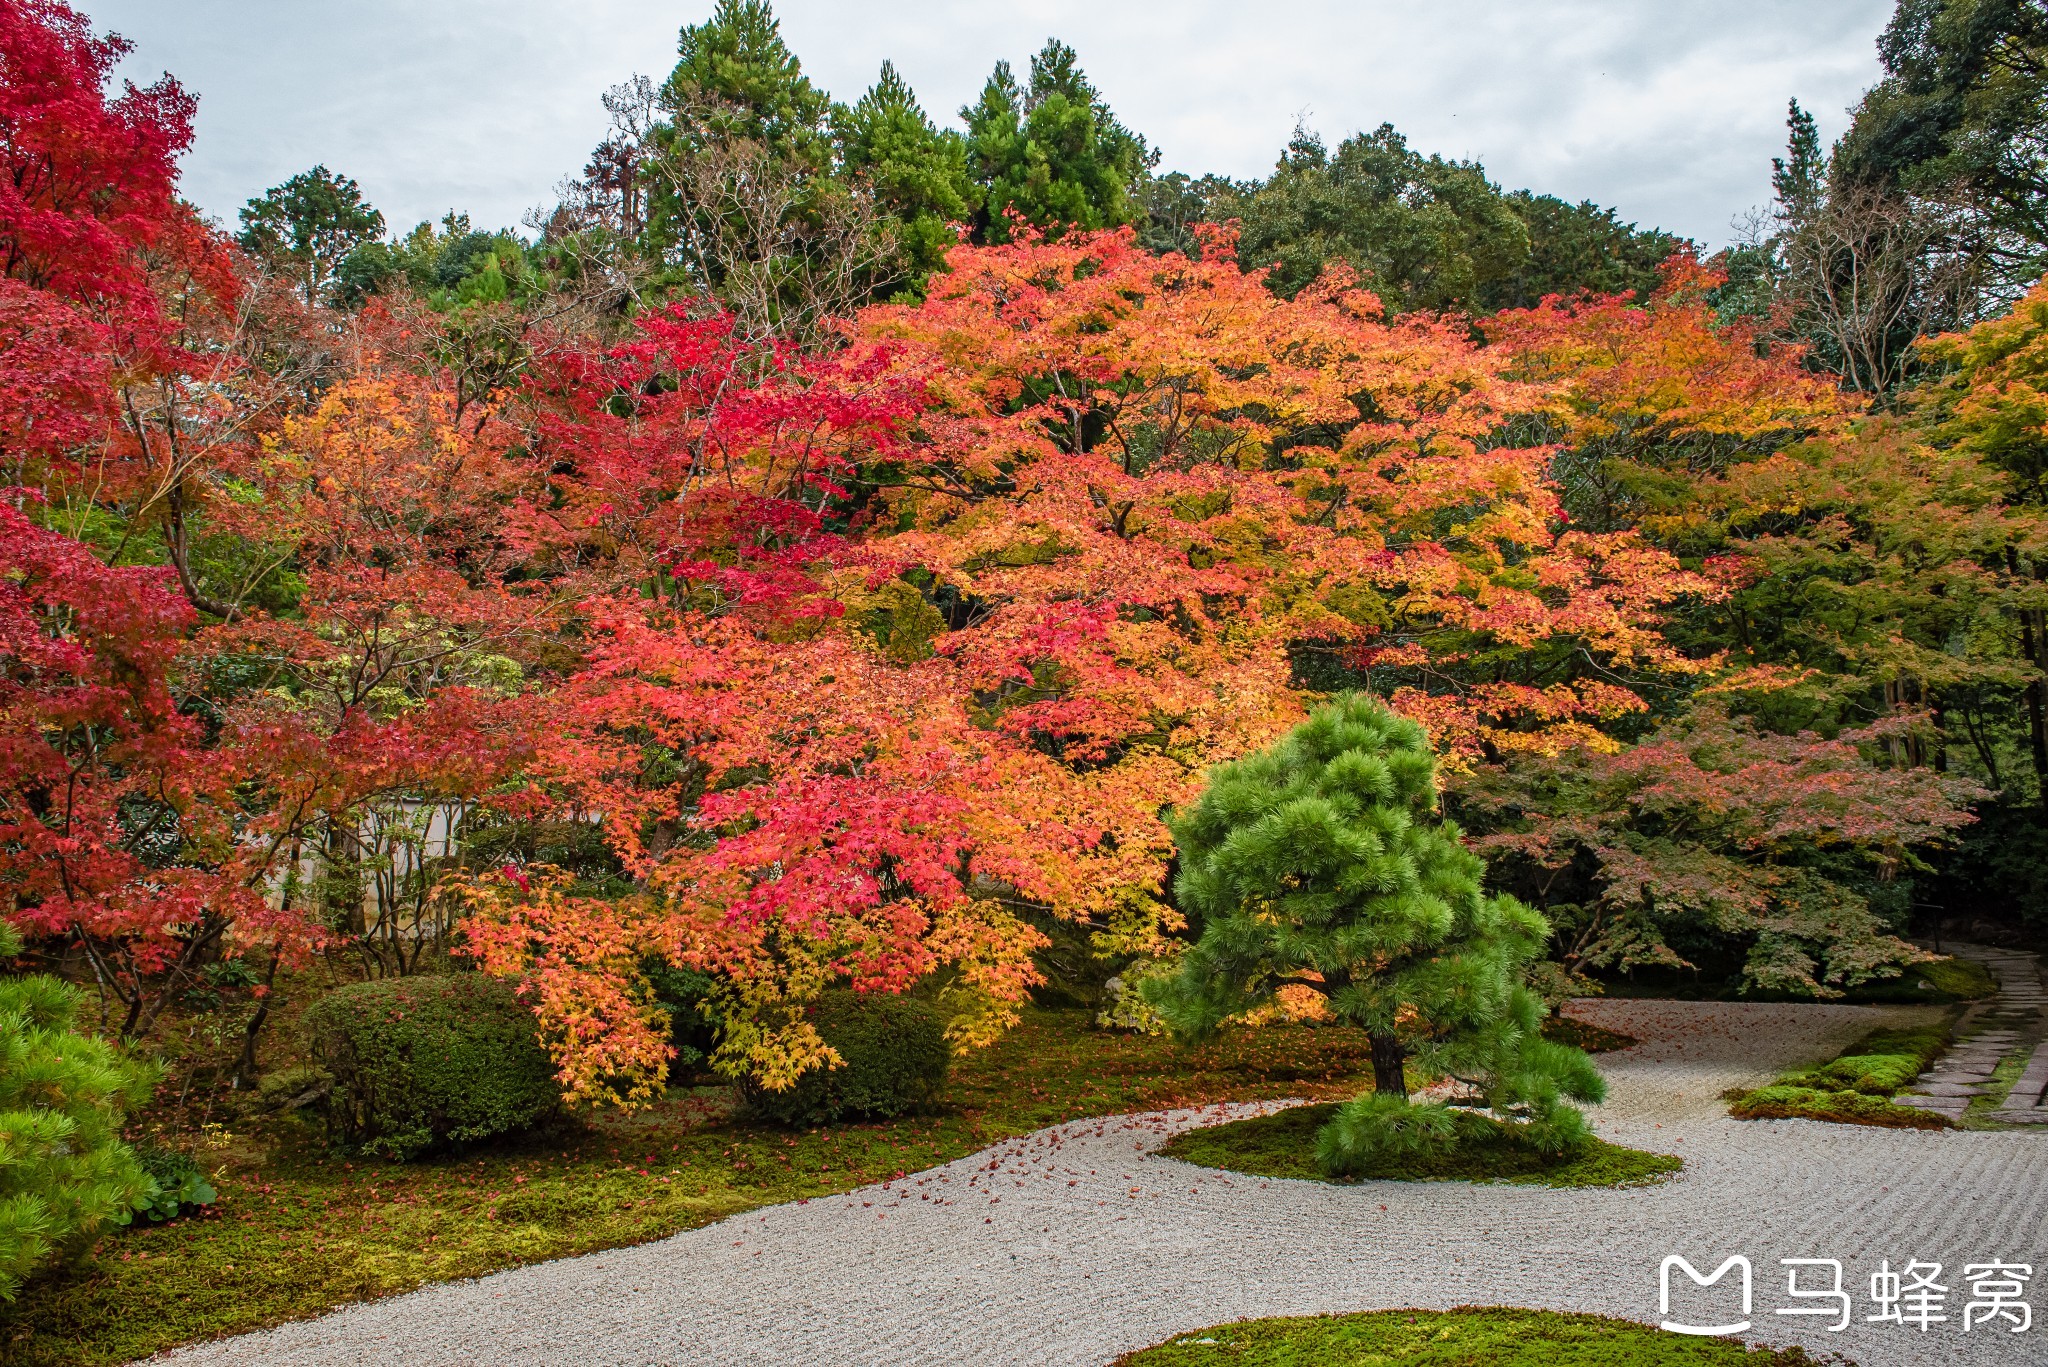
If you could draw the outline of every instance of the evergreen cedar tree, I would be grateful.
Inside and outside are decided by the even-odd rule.
[[[1920,429],[1868,419],[1789,350],[1714,315],[1714,274],[1681,255],[1653,298],[1552,300],[1483,322],[1388,312],[1340,260],[1284,299],[1240,265],[1229,230],[1193,224],[1187,252],[1148,252],[1130,228],[954,245],[925,295],[842,319],[835,345],[804,352],[678,304],[597,329],[387,296],[341,320],[202,229],[171,191],[191,104],[166,83],[108,100],[101,86],[120,49],[47,0],[0,7],[8,170],[0,179],[0,379],[28,400],[0,418],[11,492],[0,541],[0,877],[21,930],[88,955],[138,1035],[220,950],[271,968],[354,936],[358,910],[292,875],[401,798],[464,804],[479,824],[602,823],[601,868],[468,873],[448,889],[468,910],[464,947],[533,1005],[572,1103],[657,1096],[670,1054],[668,1022],[641,967],[652,959],[716,977],[721,1068],[779,1086],[832,1055],[800,1009],[829,985],[892,992],[945,972],[950,1038],[986,1042],[1016,1016],[1049,920],[1084,926],[1105,953],[1163,953],[1186,927],[1164,883],[1174,842],[1159,813],[1193,801],[1210,766],[1256,752],[1302,722],[1304,694],[1367,690],[1428,733],[1455,799],[1504,773],[1535,785],[1482,812],[1516,888],[1571,873],[1573,905],[1644,910],[1602,922],[1769,944],[1767,981],[1822,995],[1912,960],[1887,919],[1921,852],[1949,838],[1972,791],[1934,762],[2039,693],[2037,667],[2018,658],[2048,537],[1961,426],[1931,454]],[[701,79],[743,90],[800,76],[769,49],[704,42]],[[1595,766],[1576,830],[1540,829],[1550,765]],[[1662,726],[1721,727],[1701,698],[1769,740],[1670,741],[1622,772],[1632,742]],[[1642,879],[1660,838],[1684,848],[1698,876]],[[1732,790],[1751,805],[1718,825],[1694,815]],[[1796,801],[1778,802],[1755,775],[1797,775]],[[516,321],[490,349],[473,330],[482,316]],[[1675,815],[1649,829],[1645,793]]]
[[[245,251],[274,262],[289,262],[303,273],[299,285],[308,301],[317,301],[333,286],[338,268],[351,253],[382,238],[385,226],[382,214],[364,202],[357,182],[317,165],[250,201],[239,213],[242,229],[237,241]]]
[[[891,63],[852,105],[836,103],[810,82],[762,0],[721,0],[708,19],[681,31],[677,65],[656,94],[661,117],[635,156],[698,157],[733,139],[763,148],[796,188],[785,221],[790,244],[805,242],[825,201],[858,188],[869,193],[893,242],[892,261],[869,281],[871,299],[920,290],[963,230],[981,244],[1006,242],[1015,223],[1050,232],[1135,225],[1148,247],[1193,250],[1192,224],[1242,222],[1239,260],[1246,269],[1272,267],[1268,286],[1290,297],[1338,260],[1370,278],[1390,310],[1532,307],[1549,294],[1653,292],[1662,263],[1687,244],[1667,233],[1637,229],[1596,206],[1499,188],[1478,164],[1419,155],[1391,127],[1345,139],[1333,152],[1302,130],[1263,182],[1152,175],[1160,154],[1117,118],[1080,68],[1072,47],[1049,40],[1021,76],[1000,62],[975,101],[958,111],[965,129],[938,129]],[[668,260],[682,235],[668,189],[654,177],[652,212],[639,244],[658,260]],[[603,158],[592,164],[600,178],[613,174]],[[639,217],[621,200],[622,221]]]
[[[1424,729],[1368,698],[1348,693],[1321,707],[1274,745],[1212,769],[1200,797],[1171,822],[1181,862],[1174,886],[1179,907],[1202,928],[1171,976],[1146,981],[1142,990],[1181,1039],[1199,1040],[1290,986],[1319,994],[1335,1021],[1362,1029],[1370,1041],[1377,1102],[1351,1109],[1337,1131],[1408,1125],[1405,1066],[1461,1081],[1497,1116],[1514,1118],[1541,1147],[1558,1151],[1584,1138],[1584,1122],[1565,1102],[1601,1100],[1605,1086],[1583,1052],[1541,1038],[1542,1003],[1523,981],[1529,965],[1544,954],[1550,930],[1543,917],[1512,897],[1484,893],[1484,863],[1464,847],[1459,828],[1439,819],[1435,760]],[[1376,1139],[1353,1133],[1348,1147],[1370,1147]]]

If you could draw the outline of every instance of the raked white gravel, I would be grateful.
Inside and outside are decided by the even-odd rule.
[[[1738,1122],[1727,1119],[1718,1094],[1834,1052],[1861,1032],[1915,1012],[1839,1006],[1594,1001],[1576,1011],[1644,1042],[1600,1059],[1612,1096],[1593,1116],[1604,1138],[1685,1156],[1684,1174],[1655,1188],[1575,1191],[1459,1183],[1335,1185],[1231,1176],[1153,1155],[1178,1130],[1261,1109],[1245,1105],[1101,1119],[1044,1130],[943,1167],[840,1197],[768,1208],[659,1242],[447,1284],[167,1355],[175,1367],[424,1364],[1008,1364],[1091,1367],[1181,1331],[1243,1317],[1486,1303],[1587,1311],[1656,1322],[1659,1262],[1674,1253],[1706,1271],[1739,1252],[1756,1266],[1752,1338],[1847,1354],[1865,1367],[2048,1363],[2048,1134],[1888,1131],[1808,1122]],[[1940,1261],[1951,1319],[1926,1330],[1867,1324],[1867,1279],[1881,1259]],[[1964,1333],[1965,1263],[2032,1263],[2042,1323],[2024,1335],[1981,1324]],[[1780,1257],[1840,1258],[1857,1305],[1848,1332],[1773,1313],[1787,1302]]]

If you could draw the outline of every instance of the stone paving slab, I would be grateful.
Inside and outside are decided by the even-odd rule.
[[[1961,1120],[1971,1096],[1986,1093],[1995,1070],[2009,1059],[2024,1058],[2028,1063],[2002,1103],[1987,1114],[1991,1119],[2012,1124],[2048,1124],[2048,1050],[2038,1047],[2048,1032],[2048,988],[2044,988],[2039,957],[2030,953],[1965,945],[1952,947],[1954,955],[1982,963],[2000,984],[1996,997],[1968,1008],[1956,1024],[1957,1043],[1916,1080],[1913,1092],[1893,1098],[1895,1104],[1931,1110]]]

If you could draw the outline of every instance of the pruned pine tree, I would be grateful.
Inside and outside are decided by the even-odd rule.
[[[1371,1043],[1376,1090],[1345,1105],[1318,1141],[1324,1165],[1336,1172],[1356,1170],[1387,1154],[1453,1144],[1460,1129],[1451,1106],[1410,1102],[1406,1066],[1460,1081],[1467,1093],[1451,1104],[1511,1125],[1519,1137],[1549,1152],[1573,1148],[1587,1135],[1582,1116],[1567,1102],[1600,1100],[1604,1084],[1584,1053],[1541,1038],[1542,1006],[1523,978],[1549,936],[1544,917],[1511,897],[1485,894],[1482,861],[1463,847],[1459,828],[1437,818],[1436,762],[1421,728],[1365,696],[1346,694],[1323,707],[1281,741],[1244,759],[1215,768],[1201,798],[1172,822],[1181,862],[1175,890],[1179,905],[1202,930],[1175,975],[1146,985],[1145,994],[1181,1039],[1200,1039],[1294,983],[1321,993],[1337,1021],[1364,1029]]]

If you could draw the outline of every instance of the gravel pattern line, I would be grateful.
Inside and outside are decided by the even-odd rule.
[[[1831,1056],[1869,1028],[1931,1018],[1924,1008],[1593,1000],[1572,1011],[1642,1043],[1599,1059],[1612,1093],[1592,1118],[1605,1139],[1685,1156],[1685,1172],[1654,1188],[1565,1191],[1502,1185],[1371,1182],[1350,1186],[1245,1177],[1187,1165],[1152,1153],[1172,1133],[1286,1104],[1224,1106],[1094,1120],[1047,1129],[931,1171],[835,1197],[760,1210],[662,1241],[440,1286],[164,1356],[175,1367],[259,1363],[271,1367],[375,1367],[382,1364],[1004,1364],[1091,1367],[1184,1330],[1243,1317],[1478,1303],[1589,1311],[1656,1322],[1658,1264],[1675,1253],[1707,1272],[1738,1252],[1756,1267],[1752,1338],[1847,1354],[1866,1367],[2041,1363],[2048,1358],[2048,1325],[2018,1335],[1981,1324],[1964,1333],[1965,1262],[2048,1263],[2048,1133],[1889,1130],[1801,1121],[1731,1121],[1719,1094]],[[1926,1331],[1868,1323],[1867,1281],[1881,1259],[1943,1262],[1949,1320]],[[1785,1257],[1841,1258],[1856,1320],[1834,1335],[1814,1319],[1782,1319]],[[1699,1323],[1717,1307],[1678,1295],[1672,1309]]]

